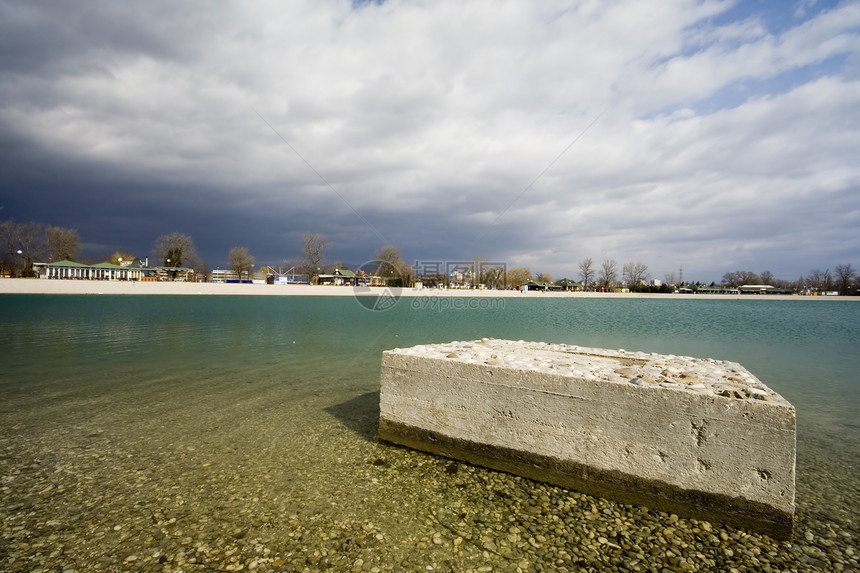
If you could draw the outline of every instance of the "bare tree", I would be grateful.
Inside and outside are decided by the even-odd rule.
[[[761,283],[761,284],[775,286],[774,284],[776,281],[774,276],[772,272],[767,270],[761,272],[758,277]]]
[[[823,280],[823,272],[819,269],[812,269],[809,273],[803,280],[806,287],[810,290],[815,291],[822,290]]]
[[[647,279],[648,266],[641,262],[629,262],[624,264],[623,269],[623,277],[629,288],[636,290],[643,286]]]
[[[33,276],[32,263],[45,260],[47,256],[46,243],[46,232],[47,226],[43,223],[32,221],[24,223],[19,223],[13,220],[0,221],[0,257],[0,267],[11,275],[16,276]]]
[[[589,256],[578,264],[580,278],[582,281],[584,290],[588,290],[590,285],[594,281],[595,272],[594,265],[592,260]]]
[[[386,279],[388,286],[397,287],[402,287],[411,285],[413,281],[413,276],[414,272],[411,266],[402,257],[398,248],[392,245],[386,245],[374,253],[374,257],[376,264],[375,274]]]
[[[241,282],[243,274],[247,272],[249,280],[252,280],[251,271],[255,258],[251,255],[246,247],[233,247],[229,252],[230,267],[236,274]]]
[[[847,294],[856,273],[851,264],[840,264],[835,267],[835,276],[837,281],[839,293],[841,295],[845,295]]]
[[[77,230],[52,226],[48,226],[45,230],[45,237],[46,253],[49,261],[72,260],[76,258],[81,252],[80,238]]]
[[[820,292],[826,292],[832,289],[833,283],[833,278],[829,270],[822,271],[818,269],[813,269],[806,278],[805,281],[808,288]]]
[[[186,266],[190,267],[197,263],[197,257],[193,240],[190,236],[178,232],[174,232],[169,234],[158,237],[154,243],[152,252],[154,260],[161,261],[164,267],[177,267]]]
[[[538,282],[542,282],[549,283],[553,282],[553,276],[547,273],[538,273],[538,274],[535,279]]]
[[[737,271],[725,273],[722,279],[723,286],[732,287],[737,287],[743,285],[748,285],[761,284],[760,277],[751,271],[743,271],[739,270]]]
[[[198,259],[198,261],[194,268],[194,276],[196,281],[201,282],[208,282],[211,277],[211,271],[207,263],[201,259]]]
[[[487,257],[479,256],[472,261],[472,285],[475,286],[482,284],[491,289],[501,289],[505,288],[505,265],[491,262]]]
[[[486,263],[480,267],[479,273],[481,277],[481,283],[486,285],[487,288],[500,290],[507,288],[506,277],[507,279],[506,267],[502,265]]]
[[[294,274],[307,273],[307,262],[304,258],[298,257],[287,259],[285,259],[283,263],[283,272],[286,274]]]
[[[12,219],[0,221],[0,243],[2,250],[0,253],[0,269],[4,274],[8,273],[11,277],[17,275],[23,263],[23,257],[18,254],[19,247],[17,223]]]
[[[45,224],[32,221],[30,222],[17,224],[17,238],[20,246],[17,250],[21,251],[20,255],[23,259],[23,265],[22,274],[27,276],[32,275],[32,267],[33,263],[42,259],[45,257]]]
[[[613,288],[618,278],[617,263],[613,260],[609,259],[605,259],[602,264],[599,278],[599,282],[604,289],[608,290]]]
[[[317,274],[321,269],[324,259],[324,249],[329,245],[330,241],[326,238],[313,232],[306,232],[302,238],[302,251],[306,260],[307,268],[309,274]]]

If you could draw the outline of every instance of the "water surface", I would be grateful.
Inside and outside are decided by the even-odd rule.
[[[635,518],[636,510],[551,487],[376,442],[380,352],[389,348],[486,337],[532,340],[736,360],[796,406],[798,417],[798,535],[812,547],[807,553],[777,543],[775,563],[814,568],[852,559],[839,548],[856,544],[858,504],[860,305],[850,301],[507,298],[447,308],[430,298],[402,299],[388,312],[371,312],[350,297],[5,295],[0,298],[0,469],[3,479],[4,544],[0,555],[22,570],[54,566],[112,570],[178,570],[197,560],[201,567],[288,570],[343,568],[398,570],[492,566],[497,569],[602,567],[632,560],[627,546],[616,556],[588,544],[610,533],[571,533],[582,520],[570,509],[571,500],[589,499],[620,523],[663,530],[667,516],[653,512]],[[699,549],[691,553],[647,555],[641,561],[682,559],[691,569],[730,566],[742,557]],[[517,527],[546,539],[551,521],[559,521],[558,543],[543,553],[524,541],[506,541]],[[706,534],[694,523],[684,524],[692,540]],[[559,548],[584,546],[578,556]],[[718,543],[749,543],[750,536]]]

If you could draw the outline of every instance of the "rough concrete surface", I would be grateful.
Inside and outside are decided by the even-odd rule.
[[[747,527],[779,537],[790,537],[794,517],[796,429],[794,407],[735,362],[531,342],[484,339],[386,351],[382,359],[379,435],[381,439],[518,474],[624,502]]]

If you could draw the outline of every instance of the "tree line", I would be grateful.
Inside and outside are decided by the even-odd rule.
[[[10,220],[0,220],[0,244],[2,248],[0,255],[0,274],[11,276],[33,276],[32,263],[48,260],[75,259],[81,253],[81,243],[78,231],[33,221],[22,223]]]
[[[56,262],[67,260],[84,263],[92,263],[106,261],[117,265],[139,258],[131,252],[120,250],[98,260],[81,259],[82,246],[79,231],[33,221],[23,223],[9,219],[0,221],[0,276],[25,277],[34,276],[33,264],[37,262]],[[151,264],[169,269],[191,268],[201,280],[208,280],[211,274],[209,267],[198,253],[194,241],[189,235],[177,231],[156,237],[151,250]],[[303,257],[284,260],[290,271],[296,274],[305,274],[311,277],[324,273],[330,273],[344,265],[338,261],[328,262],[324,252],[330,243],[329,239],[314,232],[307,232],[302,237],[301,251]],[[374,274],[388,278],[392,285],[401,286],[412,283],[414,276],[411,266],[404,261],[396,247],[386,245],[374,254],[375,262],[366,269],[367,274]],[[255,258],[246,246],[237,246],[230,249],[227,254],[230,269],[240,278],[253,277]]]
[[[621,286],[635,292],[672,292],[683,287],[694,291],[703,286],[710,286],[697,281],[687,281],[679,280],[674,273],[667,273],[658,286],[653,280],[645,263],[634,261],[625,263],[619,267],[618,263],[612,259],[604,259],[599,265],[589,256],[577,264],[579,288],[588,291],[613,290]],[[818,293],[837,293],[841,295],[853,295],[860,294],[860,275],[852,265],[846,263],[835,266],[833,271],[815,269],[793,281],[776,278],[772,272],[766,270],[758,274],[751,271],[732,271],[724,274],[719,285],[711,282],[711,285],[731,289],[746,285],[770,285],[782,291],[807,294]],[[505,283],[509,287],[531,281],[544,282],[552,282],[552,277],[545,273],[533,274],[528,267],[519,267],[508,270]]]
[[[770,285],[783,290],[801,293],[815,293],[836,292],[840,295],[860,294],[860,276],[851,264],[837,264],[832,273],[829,268],[823,271],[815,269],[793,281],[789,281],[777,278],[769,271],[764,271],[759,274],[751,271],[735,271],[725,273],[722,279],[722,285],[729,287],[737,287],[743,285]]]
[[[82,250],[81,240],[77,230],[32,221],[22,223],[9,219],[0,222],[0,276],[33,276],[32,263],[78,259]],[[647,265],[638,261],[630,261],[620,266],[614,259],[605,259],[599,264],[587,256],[576,265],[579,288],[590,291],[602,290],[610,291],[622,286],[632,291],[671,292],[679,287],[695,290],[703,283],[678,280],[673,272],[668,274],[659,286],[654,284]],[[769,271],[756,272],[739,270],[725,273],[719,286],[732,289],[744,285],[769,285],[788,292],[807,293],[835,292],[841,295],[860,294],[860,276],[851,264],[838,264],[831,270],[815,269],[793,281],[778,279]],[[453,281],[448,268],[418,269],[404,260],[397,246],[385,245],[374,253],[373,260],[357,272],[384,277],[390,286],[411,286],[418,277],[428,287],[450,286]],[[534,273],[527,267],[509,268],[480,256],[458,264],[458,284],[462,286],[481,286],[491,289],[516,288],[531,281],[553,283],[553,277],[547,273]],[[155,238],[151,254],[155,265],[170,268],[192,268],[203,281],[210,277],[210,269],[197,253],[193,239],[184,233],[173,232]],[[314,232],[305,232],[301,240],[301,256],[283,260],[287,272],[313,277],[345,267],[340,261],[328,262],[325,252],[331,243],[329,239]],[[229,268],[239,277],[252,277],[255,259],[246,246],[235,246],[228,251]],[[135,259],[134,254],[119,250],[108,257],[108,261],[117,264]]]
[[[136,255],[119,249],[109,256],[94,260],[81,259],[82,243],[78,230],[55,226],[37,221],[19,222],[12,219],[0,220],[0,275],[23,277],[34,276],[33,264],[39,262],[56,262],[67,260],[84,263],[91,263],[107,261],[116,264],[133,261]],[[197,254],[193,239],[184,233],[175,232],[160,236],[154,241],[152,249],[153,265],[176,268],[183,267],[192,268],[199,272],[209,273],[205,263]]]
[[[643,262],[633,261],[625,263],[620,267],[615,259],[605,259],[598,265],[592,258],[588,257],[577,263],[577,275],[579,288],[589,291],[610,291],[622,286],[632,291],[650,291],[655,289],[650,283],[651,279],[647,265]],[[519,267],[508,270],[506,283],[515,287],[521,284],[532,281],[548,283],[553,282],[553,277],[546,273],[538,273],[533,275],[528,267]],[[569,280],[574,281],[572,277],[563,277]],[[667,286],[664,290],[669,291]]]

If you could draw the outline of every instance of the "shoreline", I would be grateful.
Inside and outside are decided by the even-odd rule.
[[[500,298],[605,298],[747,300],[860,300],[860,297],[834,296],[705,294],[567,292],[562,291],[550,292],[535,291],[454,289],[363,287],[316,285],[279,285],[257,284],[113,281],[79,280],[60,280],[16,278],[12,279],[0,279],[0,294],[130,295],[217,295],[240,296],[377,296],[390,295],[398,297],[435,297],[464,298],[469,297]]]

